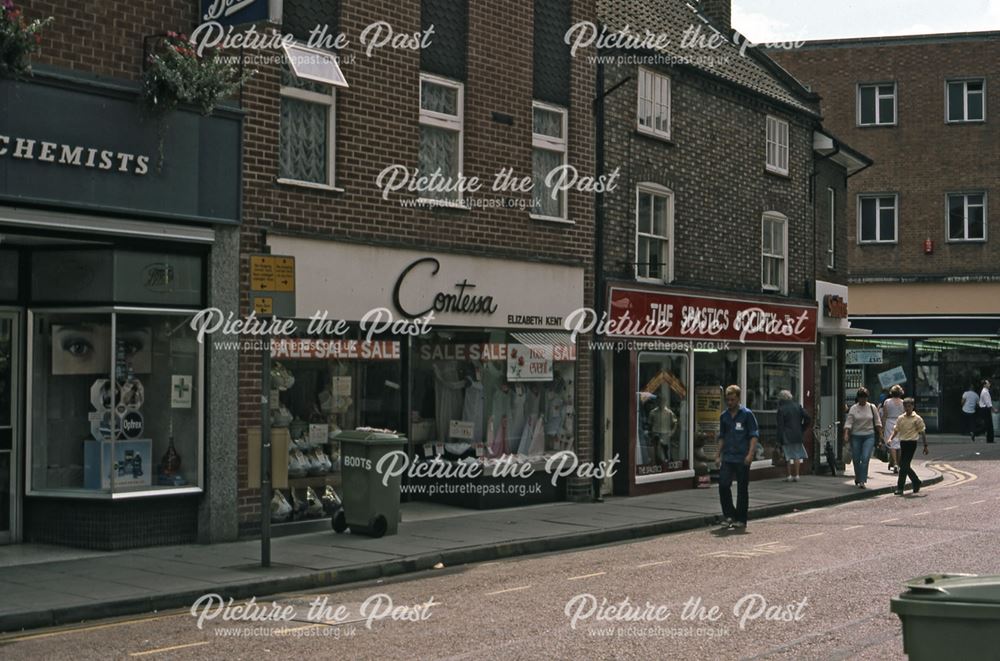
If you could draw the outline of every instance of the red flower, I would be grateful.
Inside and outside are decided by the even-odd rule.
[[[511,356],[512,358],[516,358],[518,354],[517,350],[518,349],[515,348],[511,349]]]
[[[519,366],[523,366],[524,364],[524,360],[523,356],[519,357],[518,358],[518,364]]]

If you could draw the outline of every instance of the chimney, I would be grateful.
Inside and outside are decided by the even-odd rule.
[[[731,0],[701,0],[699,4],[700,11],[721,31],[725,34],[731,32],[732,28],[731,15]]]

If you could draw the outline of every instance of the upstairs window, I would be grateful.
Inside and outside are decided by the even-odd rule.
[[[828,229],[829,233],[827,252],[827,265],[828,269],[835,269],[835,257],[836,235],[837,228],[836,223],[836,194],[833,188],[827,188],[828,204],[828,221],[829,225]]]
[[[670,118],[671,92],[671,81],[669,77],[651,70],[640,67],[638,71],[638,131],[666,139],[670,138],[671,125]]]
[[[787,272],[787,218],[782,214],[774,212],[766,212],[762,220],[762,289],[786,294]]]
[[[952,81],[947,82],[947,122],[979,122],[985,120],[985,82],[982,78],[974,80]]]
[[[982,192],[974,193],[955,193],[947,195],[948,211],[948,238],[952,241],[981,241],[986,239],[986,195]]]
[[[565,109],[536,102],[533,105],[532,155],[533,169],[533,196],[532,216],[541,218],[565,220],[567,215],[565,190],[555,190],[545,184],[550,172],[566,164],[567,150],[567,113]]]
[[[461,202],[461,193],[457,184],[462,171],[463,145],[463,97],[464,87],[462,83],[428,74],[421,74],[420,85],[420,137],[418,163],[420,177],[430,177],[436,173],[446,182],[455,183],[435,188],[445,188],[449,190],[430,190],[421,193],[423,197],[442,202],[457,204]]]
[[[636,279],[664,281],[672,281],[672,249],[673,195],[667,188],[653,184],[641,184],[637,189],[636,240]]]
[[[898,199],[896,195],[860,195],[859,200],[859,235],[861,243],[891,243],[896,241],[898,218],[898,212],[897,205]]]
[[[896,121],[896,85],[892,82],[882,84],[860,85],[858,89],[858,122],[860,126],[894,125]]]
[[[789,126],[788,122],[769,115],[766,119],[766,169],[771,172],[787,175],[789,171]]]
[[[323,188],[334,187],[335,141],[335,89],[348,86],[334,56],[327,52],[291,44],[284,46],[285,60],[281,71],[279,147],[279,182]]]

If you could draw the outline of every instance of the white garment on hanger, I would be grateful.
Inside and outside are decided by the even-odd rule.
[[[473,380],[468,382],[468,385],[465,390],[462,418],[464,421],[473,423],[473,442],[481,442],[484,438],[484,407],[485,395],[483,382]]]
[[[525,408],[526,398],[526,388],[521,384],[517,384],[510,393],[510,417],[508,427],[508,438],[520,440],[526,421],[526,413]]]

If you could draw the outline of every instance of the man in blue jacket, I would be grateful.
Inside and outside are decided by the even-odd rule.
[[[719,449],[717,458],[720,462],[719,489],[724,525],[730,529],[745,529],[748,517],[750,464],[753,460],[759,437],[758,423],[753,413],[747,408],[741,405],[741,389],[736,385],[729,385],[725,391],[727,410],[720,415]],[[737,500],[735,509],[733,505],[731,487],[734,479],[737,483]]]

